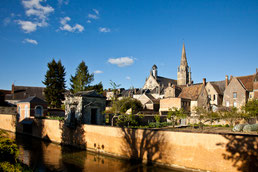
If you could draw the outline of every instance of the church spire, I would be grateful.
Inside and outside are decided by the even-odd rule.
[[[186,56],[185,48],[185,44],[183,42],[182,54],[181,59],[180,66],[188,66]]]

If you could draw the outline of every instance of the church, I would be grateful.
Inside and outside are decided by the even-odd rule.
[[[150,72],[150,74],[148,78],[147,78],[143,87],[144,90],[150,90],[151,92],[155,91],[162,95],[162,92],[164,95],[164,89],[168,87],[173,85],[176,86],[181,86],[194,84],[193,83],[191,76],[191,69],[188,65],[186,56],[185,45],[183,44],[181,59],[180,66],[178,67],[177,74],[177,80],[158,76],[158,69],[156,65],[154,64]],[[162,98],[163,96],[159,97]]]

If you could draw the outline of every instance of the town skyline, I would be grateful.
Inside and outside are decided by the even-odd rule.
[[[125,88],[142,88],[152,66],[156,64],[158,68],[158,75],[177,80],[177,69],[180,63],[183,42],[185,43],[186,55],[191,70],[194,83],[200,83],[204,77],[209,81],[225,80],[225,75],[241,76],[254,74],[257,67],[257,59],[258,55],[257,44],[258,16],[257,12],[258,2],[254,1],[245,2],[241,1],[218,1],[214,2],[198,1],[193,2],[187,1],[143,1],[139,2],[135,1],[126,2],[113,1],[109,3],[102,1],[77,2],[67,1],[20,1],[10,2],[5,0],[0,2],[1,7],[0,24],[1,65],[0,74],[1,80],[0,89],[11,89],[12,82],[16,85],[37,86],[41,87],[47,70],[47,63],[53,59],[61,60],[66,70],[66,86],[70,89],[70,76],[74,74],[79,63],[83,60],[89,68],[89,72],[94,74],[94,84],[102,82],[105,89],[110,87],[110,79]]]

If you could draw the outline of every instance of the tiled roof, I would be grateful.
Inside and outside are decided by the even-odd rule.
[[[253,91],[253,84],[255,77],[255,75],[247,75],[249,76],[244,76],[236,77],[241,83],[242,85],[243,83],[244,88],[248,91]]]
[[[179,95],[180,98],[184,98],[193,100],[197,100],[201,92],[203,85],[204,84],[193,84],[195,85],[185,86],[187,87],[182,87],[182,90],[180,94]]]
[[[153,101],[154,104],[158,104],[159,103],[159,99],[155,99],[151,94],[144,94],[151,100],[146,103],[152,103]]]

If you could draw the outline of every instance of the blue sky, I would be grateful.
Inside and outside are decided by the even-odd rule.
[[[213,1],[171,0],[92,0],[0,0],[0,58],[1,62],[0,75],[0,89],[11,89],[11,84],[31,86],[44,86],[42,82],[47,69],[47,63],[54,59],[61,60],[66,69],[66,87],[70,87],[69,81],[79,63],[83,60],[88,65],[90,73],[95,72],[94,83],[102,82],[105,88],[110,87],[109,80],[113,81],[125,88],[136,87],[142,87],[153,64],[158,65],[158,75],[170,78],[177,79],[177,67],[179,67],[183,41],[185,44],[188,63],[192,70],[192,78],[195,83],[201,82],[203,77],[210,81],[223,80],[226,75],[240,76],[253,74],[258,66],[258,0],[252,0]]]

